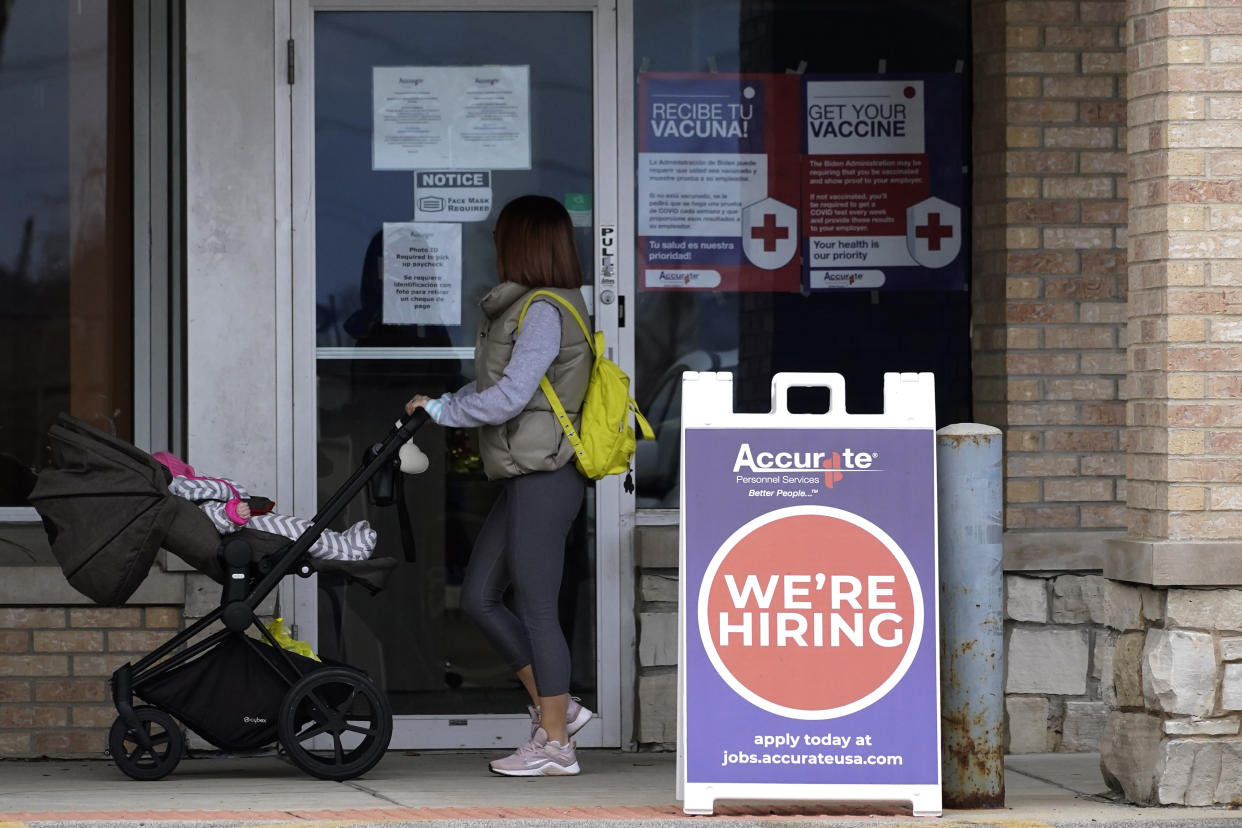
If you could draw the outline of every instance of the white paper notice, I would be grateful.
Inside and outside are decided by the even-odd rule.
[[[530,133],[529,66],[470,66],[466,67],[373,67],[373,168],[377,170],[531,169]]]
[[[383,223],[383,323],[392,325],[413,324],[459,325],[461,320],[462,263],[461,250],[461,225],[446,223]]]

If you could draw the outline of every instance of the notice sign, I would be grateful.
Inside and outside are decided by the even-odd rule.
[[[462,67],[373,67],[373,170],[456,169],[530,169],[530,129],[529,66],[470,66]]]
[[[414,199],[415,203],[415,221],[477,222],[485,220],[491,212],[492,200],[491,173],[487,171],[420,171],[415,173]]]
[[[638,233],[640,284],[649,289],[797,290],[800,283],[798,252],[798,133],[787,128],[798,107],[798,78],[784,75],[744,75],[732,76],[643,73],[639,80],[640,118],[638,173]]]
[[[461,224],[409,223],[383,223],[383,323],[389,325],[429,324],[442,325],[460,325],[462,277]]]
[[[964,178],[962,173],[960,77],[955,75],[900,79],[803,79],[803,140],[802,237],[806,284],[811,290],[849,288],[959,289],[964,286],[963,224]],[[927,127],[931,113],[935,118],[935,129]]]
[[[885,374],[886,411],[881,416],[844,413],[844,382],[840,375],[777,374],[772,414],[734,414],[731,375],[686,373],[683,380],[683,429],[679,718],[679,794],[688,813],[710,813],[720,799],[907,800],[918,815],[941,813],[936,546],[935,410],[932,374]],[[834,409],[823,415],[788,414],[783,398],[789,387],[828,385]]]

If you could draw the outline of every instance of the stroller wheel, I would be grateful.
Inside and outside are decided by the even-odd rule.
[[[388,747],[392,733],[392,713],[386,697],[365,675],[351,669],[325,668],[308,674],[291,687],[284,697],[277,721],[278,736],[294,763],[310,775],[323,779],[341,781],[362,775],[376,765]],[[314,740],[322,735],[328,743],[320,750],[313,747]]]
[[[142,734],[130,727],[121,716],[116,719],[109,732],[108,745],[110,754],[120,770],[133,779],[145,781],[158,780],[171,773],[181,759],[184,747],[184,736],[179,725],[170,715],[159,709],[151,706],[138,706],[133,709],[141,725]],[[144,747],[141,742],[144,734],[149,747]]]

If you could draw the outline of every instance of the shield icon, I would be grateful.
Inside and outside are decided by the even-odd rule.
[[[962,236],[960,208],[936,197],[931,197],[907,209],[907,245],[911,256],[918,264],[928,268],[941,268],[951,263],[961,251]]]
[[[769,197],[743,208],[741,217],[743,250],[751,263],[764,270],[775,270],[787,264],[798,249],[797,229],[797,210],[792,207]]]

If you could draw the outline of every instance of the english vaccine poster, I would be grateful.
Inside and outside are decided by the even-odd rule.
[[[965,182],[961,144],[961,89],[958,75],[936,75],[917,77],[832,78],[809,76],[803,79],[802,249],[806,287],[811,290],[859,289],[955,290],[964,288],[968,246],[964,244]]]

